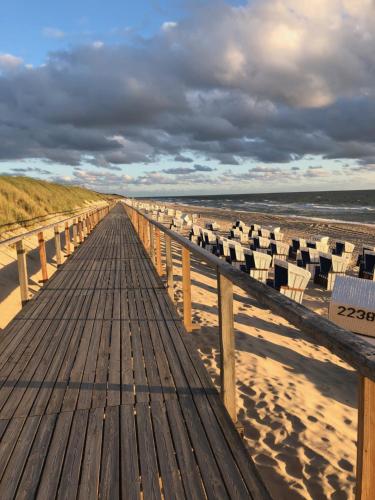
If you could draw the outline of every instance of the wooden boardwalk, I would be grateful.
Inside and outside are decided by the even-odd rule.
[[[117,205],[97,227],[87,240],[0,335],[0,500],[15,498],[83,498],[168,498],[268,498],[266,491],[201,361],[190,344],[190,339],[163,285],[122,207]]]

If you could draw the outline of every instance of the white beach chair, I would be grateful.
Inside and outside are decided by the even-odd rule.
[[[259,281],[266,283],[267,282],[268,274],[272,261],[272,257],[264,253],[251,250],[244,248],[243,250],[245,261],[245,265],[241,267],[242,270],[250,274],[250,276]]]
[[[337,276],[335,282],[329,307],[329,319],[336,324],[352,332],[375,337],[375,281],[367,281],[357,278],[349,276]]]
[[[296,263],[301,267],[305,268],[310,272],[312,277],[314,277],[317,270],[320,266],[319,251],[316,249],[306,247],[300,249],[301,259]]]
[[[321,251],[319,255],[320,265],[318,269],[314,278],[314,282],[323,286],[326,290],[331,291],[333,288],[336,276],[341,275],[345,275],[348,266],[348,262],[345,258],[327,253],[321,253]]]
[[[270,240],[270,245],[271,255],[273,256],[273,260],[277,259],[282,260],[287,260],[289,253],[289,245],[280,241]]]
[[[335,247],[333,251],[334,254],[337,255],[341,256],[347,259],[350,263],[352,259],[355,246],[355,245],[347,241],[346,241],[339,240],[335,242]]]
[[[232,265],[237,268],[240,269],[243,264],[244,266],[245,259],[244,254],[244,250],[241,244],[237,242],[230,240],[228,244],[230,255],[230,260]]]
[[[310,272],[300,267],[282,260],[276,259],[274,263],[275,267],[274,287],[284,295],[299,303],[302,303],[304,292],[311,276]]]

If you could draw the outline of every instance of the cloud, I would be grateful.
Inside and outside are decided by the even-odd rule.
[[[49,27],[45,27],[44,29],[43,27],[42,33],[44,37],[54,39],[61,39],[65,37],[65,32],[57,28]]]
[[[242,165],[251,160],[259,163],[280,165],[277,171],[248,170],[249,178],[272,179],[291,174],[288,163],[307,157],[319,156],[323,159],[350,159],[369,164],[375,163],[375,67],[373,63],[375,10],[370,0],[321,0],[313,5],[306,0],[254,0],[238,7],[212,0],[200,4],[193,2],[187,16],[176,24],[168,22],[152,37],[117,45],[87,44],[51,53],[44,66],[25,68],[20,59],[8,54],[0,55],[0,161],[36,158],[51,162],[77,166],[90,162],[97,169],[115,171],[127,164],[155,165],[163,158],[187,163],[213,161],[223,165]],[[184,181],[200,172],[210,172],[191,166],[189,171],[162,172],[160,176],[137,178],[139,184],[151,182],[169,183],[173,175]],[[311,177],[323,177],[326,171],[310,169],[306,173]]]
[[[192,167],[175,167],[164,169],[161,171],[168,174],[172,174],[181,175],[190,174],[198,172],[211,172],[217,169],[208,166],[200,165],[197,164]]]
[[[21,65],[22,65],[23,61],[22,59],[11,54],[0,54],[0,70],[3,69],[13,69],[17,68]]]
[[[20,174],[27,175],[31,175],[34,173],[44,176],[52,174],[51,173],[51,171],[37,167],[15,167],[10,169],[12,173],[17,175]]]
[[[168,31],[173,29],[177,27],[179,23],[171,21],[169,22],[164,22],[162,25],[162,30],[164,31]]]

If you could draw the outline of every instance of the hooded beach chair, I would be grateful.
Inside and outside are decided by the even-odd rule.
[[[191,230],[189,234],[189,239],[193,242],[199,245],[201,245],[200,244],[202,240],[202,229],[197,225],[193,224]]]
[[[364,250],[363,259],[360,265],[359,273],[359,277],[362,278],[371,280],[375,281],[375,251]]]
[[[270,250],[271,254],[273,257],[273,259],[287,260],[287,258],[289,254],[289,245],[280,241],[270,240]]]
[[[335,247],[333,251],[333,254],[344,257],[350,262],[353,256],[355,245],[349,242],[340,240],[335,242]]]
[[[307,247],[307,244],[306,239],[302,238],[292,238],[292,245],[290,246],[289,255],[290,258],[295,260],[299,258],[299,252],[301,248],[303,248]]]
[[[297,302],[302,303],[304,292],[311,276],[310,272],[307,270],[285,261],[276,259],[274,263],[275,268],[274,283],[274,288],[284,295]]]
[[[221,238],[219,237],[217,241],[218,245],[218,254],[219,256],[224,258],[229,261],[230,261],[230,257],[229,242],[231,241],[225,238]]]
[[[326,290],[331,291],[333,288],[336,276],[341,275],[345,275],[348,265],[348,261],[343,257],[334,255],[327,253],[320,253],[319,255],[320,265],[318,269],[317,267],[316,273],[314,278],[314,282],[323,286]]]
[[[269,255],[264,253],[251,250],[244,248],[243,250],[245,261],[245,265],[240,267],[243,271],[249,273],[251,277],[265,283],[267,282],[268,274],[272,261],[272,257]]]
[[[251,249],[261,252],[267,253],[270,248],[270,239],[260,236],[256,236],[253,240],[253,248]]]
[[[277,241],[282,241],[284,237],[284,234],[280,232],[280,227],[277,227],[272,230],[271,229],[270,235],[271,239]]]
[[[230,263],[235,267],[239,269],[240,269],[243,264],[244,266],[245,259],[244,254],[244,250],[241,244],[237,242],[231,241],[229,241],[229,243]]]
[[[316,272],[320,265],[320,261],[319,256],[320,254],[318,250],[311,248],[305,247],[307,248],[301,248],[300,251],[301,259],[297,261],[297,265],[306,269],[311,273],[312,277],[314,277]]]

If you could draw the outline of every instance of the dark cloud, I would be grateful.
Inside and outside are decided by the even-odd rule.
[[[30,175],[34,174],[47,175],[51,175],[51,171],[37,167],[14,167],[16,168],[11,168],[11,172],[15,174]]]
[[[234,166],[251,159],[259,162],[280,164],[315,155],[330,159],[344,158],[357,160],[362,165],[373,165],[375,156],[375,67],[373,63],[375,40],[372,36],[375,14],[372,2],[357,0],[319,2],[319,9],[313,9],[307,0],[294,3],[265,0],[257,0],[236,8],[219,1],[204,2],[203,8],[194,3],[189,16],[178,24],[167,24],[151,39],[134,39],[129,44],[110,46],[100,43],[52,53],[44,66],[33,68],[25,67],[19,59],[9,54],[0,54],[0,160],[38,158],[51,162],[77,166],[86,161],[99,169],[119,171],[122,165],[133,163],[153,165],[164,156],[179,162],[193,163],[190,156]],[[193,177],[196,172],[210,172],[209,167],[196,165],[188,168],[172,166],[161,174],[136,178],[136,184],[169,183],[172,175]],[[270,179],[280,173],[251,169],[247,175]]]

